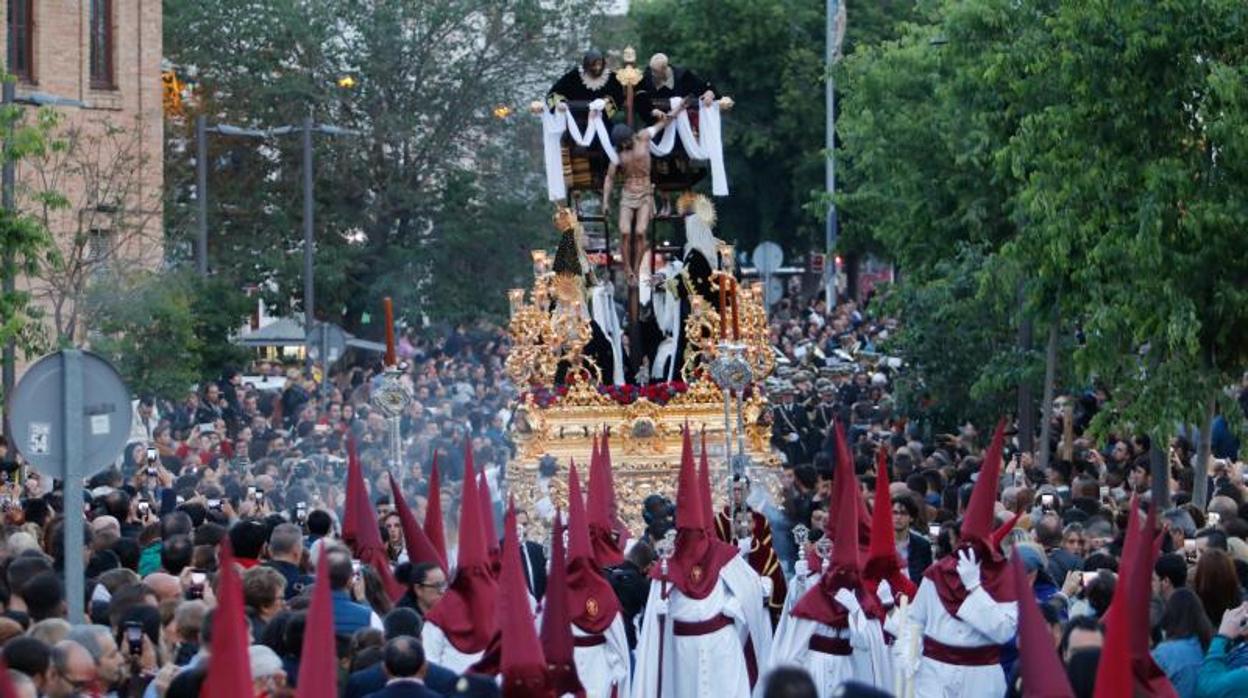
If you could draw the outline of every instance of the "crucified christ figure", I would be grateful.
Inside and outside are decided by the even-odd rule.
[[[611,197],[617,169],[623,172],[624,180],[620,200],[619,223],[621,255],[629,288],[636,288],[638,281],[638,265],[645,248],[647,231],[653,216],[653,187],[650,176],[651,166],[650,141],[686,106],[682,104],[670,113],[656,112],[658,118],[655,124],[637,133],[625,124],[617,124],[612,130],[611,137],[613,145],[619,154],[618,162],[609,166],[604,179],[602,200],[604,218],[609,218]]]

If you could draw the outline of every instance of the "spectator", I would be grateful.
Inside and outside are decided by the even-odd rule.
[[[97,679],[95,663],[90,653],[79,644],[70,640],[62,640],[54,645],[51,652],[51,659],[53,670],[52,679],[46,684],[46,697],[51,698],[69,698],[88,693]]]
[[[1248,606],[1240,604],[1226,610],[1221,617],[1217,633],[1211,640],[1203,662],[1198,670],[1196,696],[1218,698],[1244,695],[1244,687],[1248,685],[1248,668],[1231,666],[1228,661],[1228,652],[1232,644],[1243,639],[1248,632]]]
[[[437,698],[439,694],[435,693],[426,687],[423,679],[428,671],[423,648],[418,640],[410,636],[399,636],[387,642],[384,651],[384,671],[389,680],[384,688],[370,695],[374,698]]]
[[[380,617],[369,607],[356,601],[351,594],[350,588],[358,578],[358,574],[353,567],[349,552],[344,548],[337,547],[330,550],[327,556],[329,566],[329,579],[333,601],[335,633],[349,635],[361,628],[371,627],[381,630],[383,626]]]
[[[1189,589],[1179,588],[1169,595],[1161,621],[1161,628],[1165,639],[1153,649],[1153,658],[1165,673],[1181,698],[1194,698],[1197,694],[1198,673],[1204,657],[1212,639],[1213,629],[1198,596]]]
[[[422,619],[434,605],[442,598],[447,588],[447,577],[438,564],[425,562],[413,565],[401,566],[395,576],[408,587],[398,606],[412,609],[417,612]]]
[[[1235,568],[1228,554],[1221,549],[1212,548],[1205,551],[1197,561],[1193,585],[1194,590],[1199,597],[1211,623],[1220,623],[1225,611],[1239,605],[1241,600],[1241,593]]]
[[[269,558],[264,564],[280,573],[286,581],[284,594],[287,601],[298,595],[311,586],[313,579],[301,569],[302,560],[304,551],[302,530],[294,524],[284,523],[275,527],[270,535],[268,544]]]

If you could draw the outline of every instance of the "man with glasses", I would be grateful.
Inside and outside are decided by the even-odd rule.
[[[95,663],[90,653],[80,644],[71,640],[63,640],[53,647],[51,655],[53,669],[52,680],[48,683],[46,693],[47,698],[72,698],[96,691],[97,680]]]
[[[905,566],[909,578],[917,585],[922,579],[923,573],[932,562],[932,551],[931,542],[919,532],[912,529],[912,523],[919,517],[918,505],[910,495],[899,495],[892,498],[892,513],[894,532],[898,553]]]

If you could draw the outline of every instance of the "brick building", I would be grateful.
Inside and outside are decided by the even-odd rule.
[[[69,151],[17,163],[17,205],[21,212],[44,217],[67,264],[17,284],[30,290],[45,312],[48,340],[70,337],[82,342],[87,334],[78,309],[85,288],[104,271],[154,267],[162,257],[163,122],[161,72],[162,46],[162,0],[2,0],[8,29],[0,35],[8,72],[17,77],[16,91],[18,102],[51,98],[76,101],[77,105],[56,107],[63,118],[54,135],[70,145]],[[40,191],[58,191],[67,201],[59,210],[45,210],[33,196]]]

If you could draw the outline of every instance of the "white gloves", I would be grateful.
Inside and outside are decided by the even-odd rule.
[[[743,557],[748,557],[751,551],[753,541],[752,537],[743,537],[737,541],[737,546],[740,552]]]
[[[958,575],[963,585],[968,591],[972,591],[981,585],[981,573],[980,564],[973,550],[967,549],[958,553],[958,561],[956,569]]]
[[[793,443],[799,441],[800,437],[797,433],[791,433],[786,436],[786,442]]]
[[[803,580],[810,575],[809,563],[803,554],[795,563],[794,568],[796,578]]]
[[[861,608],[859,603],[856,598],[855,594],[847,588],[842,588],[837,590],[834,596],[834,600],[843,606],[851,614],[857,613]]]
[[[770,599],[772,595],[774,588],[773,580],[770,577],[760,576],[760,584],[763,591],[762,595],[764,599]]]
[[[890,606],[894,605],[895,601],[891,586],[886,579],[880,581],[877,588],[877,596],[884,606]]]

